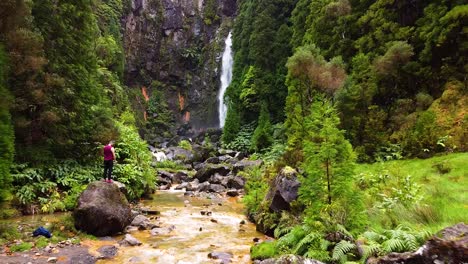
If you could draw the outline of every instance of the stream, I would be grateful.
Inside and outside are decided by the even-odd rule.
[[[251,263],[249,253],[250,247],[254,244],[253,239],[263,235],[255,230],[255,225],[249,222],[243,212],[243,206],[237,198],[222,198],[214,195],[206,198],[184,196],[184,192],[176,191],[158,191],[154,195],[152,200],[141,200],[141,206],[157,209],[160,213],[158,220],[164,226],[172,226],[176,227],[167,235],[152,236],[149,230],[139,231],[130,234],[142,242],[142,246],[130,247],[119,247],[118,253],[115,258],[107,260],[98,260],[98,263],[159,263],[163,264],[178,263],[220,263],[220,260],[208,259],[208,254],[212,252],[224,252],[232,254],[231,263]],[[115,245],[123,236],[118,236],[108,240],[83,240],[82,244],[89,247],[91,255],[98,256],[97,250],[104,245]],[[201,211],[211,212],[211,215],[202,215]]]

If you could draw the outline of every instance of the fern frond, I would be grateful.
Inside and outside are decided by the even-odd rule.
[[[320,233],[316,232],[312,232],[307,235],[302,239],[297,244],[293,251],[294,254],[297,254],[302,255],[309,247],[309,245],[315,242],[320,242],[321,238],[322,240],[322,236]]]
[[[428,230],[423,230],[415,234],[416,240],[417,238],[418,243],[422,244],[423,243],[431,237],[434,235]]]
[[[363,253],[363,259],[366,260],[370,257],[373,256],[378,256],[382,251],[382,246],[378,243],[371,243],[368,245],[362,245]]]
[[[405,250],[410,250],[412,251],[417,249],[418,247],[418,243],[416,238],[413,234],[404,232],[401,235],[406,247]]]
[[[333,250],[332,257],[333,260],[338,260],[342,259],[345,255],[357,247],[356,246],[354,243],[346,240],[342,240],[338,243],[337,243]]]
[[[290,231],[294,228],[290,226],[288,227],[278,226],[274,231],[274,236],[275,238],[279,238],[290,232]]]
[[[372,231],[366,231],[360,236],[363,238],[368,241],[372,241],[379,242],[379,243],[385,240],[386,238],[386,237],[376,232]]]
[[[351,239],[352,240],[354,240],[354,238],[352,234],[342,225],[341,224],[337,224],[336,227],[336,231],[337,231],[345,235]]]
[[[386,253],[397,252],[401,252],[405,250],[405,244],[404,240],[395,238],[392,238],[382,243],[382,248],[385,252]]]

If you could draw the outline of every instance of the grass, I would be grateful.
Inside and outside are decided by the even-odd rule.
[[[356,173],[361,176],[361,187],[366,193],[366,204],[369,209],[371,223],[374,227],[391,228],[398,224],[403,223],[422,228],[435,232],[445,227],[461,222],[468,222],[468,153],[456,153],[425,159],[400,160],[369,164],[359,164],[356,169]],[[420,191],[408,192],[408,204],[399,203],[389,210],[376,209],[375,206],[382,195],[391,196],[397,190],[405,190],[404,178],[409,175],[414,188]],[[411,195],[421,198],[419,202],[415,199]]]

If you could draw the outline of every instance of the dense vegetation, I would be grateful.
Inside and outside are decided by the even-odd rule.
[[[260,124],[258,120],[263,103],[268,110],[273,123],[284,123],[288,130],[291,149],[301,149],[300,142],[290,142],[303,137],[298,126],[309,113],[308,108],[318,91],[328,95],[337,109],[341,120],[340,128],[345,130],[345,135],[355,149],[359,161],[373,161],[396,152],[406,157],[427,157],[447,149],[465,151],[467,122],[465,107],[466,99],[466,35],[463,30],[468,14],[468,7],[461,1],[364,1],[350,0],[244,1],[239,3],[239,13],[234,27],[233,48],[235,53],[234,76],[225,98],[229,105],[229,109],[223,137],[225,144],[235,141],[243,125],[248,126],[253,122]]]
[[[72,209],[78,195],[88,183],[101,178],[101,147],[111,139],[116,140],[117,163],[114,176],[129,187],[129,198],[135,199],[154,186],[155,177],[150,165],[151,159],[145,143],[139,137],[128,98],[128,89],[122,85],[124,58],[120,29],[120,18],[126,3],[120,0],[83,0],[77,1],[19,0],[15,1],[1,1],[0,6],[0,124],[1,130],[0,185],[2,192],[8,189],[13,196],[4,194],[1,199],[10,199],[27,212],[41,211],[45,212]]]
[[[426,168],[419,167],[419,160],[401,168],[387,161],[405,158],[421,158],[467,150],[467,78],[466,58],[468,40],[466,34],[468,7],[463,1],[337,0],[305,0],[261,1],[244,0],[239,2],[239,12],[233,31],[234,66],[233,80],[225,95],[228,111],[222,139],[224,146],[240,150],[256,152],[256,156],[266,160],[267,165],[248,174],[245,202],[248,212],[262,229],[273,232],[278,241],[253,247],[252,257],[260,259],[287,253],[299,254],[333,263],[364,260],[371,256],[413,250],[430,234],[447,225],[466,220],[467,214],[458,214],[463,203],[459,186],[466,182],[466,175],[459,171],[447,177],[449,170],[467,169],[458,159],[466,161],[466,155],[441,157],[425,163]],[[270,202],[266,199],[269,186],[285,169],[297,170],[300,183],[299,199],[291,204],[291,211],[274,212],[268,207]],[[364,170],[355,162],[378,162]],[[445,196],[453,191],[454,205],[448,206]],[[424,186],[440,184],[436,190]]]

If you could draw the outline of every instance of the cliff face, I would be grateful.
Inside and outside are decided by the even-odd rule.
[[[194,129],[218,126],[217,95],[219,87],[220,61],[224,46],[224,41],[231,27],[232,21],[236,13],[236,0],[131,0],[126,10],[122,22],[124,29],[124,45],[126,60],[125,81],[128,86],[148,94],[149,98],[156,89],[162,91],[170,109],[173,111],[176,123],[181,124],[190,124]],[[140,103],[140,109],[144,111],[144,103]]]

